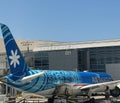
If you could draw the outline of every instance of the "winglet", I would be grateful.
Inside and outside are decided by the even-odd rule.
[[[4,43],[6,50],[8,60],[10,68],[10,71],[13,76],[17,79],[23,78],[26,74],[29,69],[26,64],[21,52],[20,51],[17,45],[15,40],[12,35],[9,29],[6,25],[0,23],[3,37],[4,41]]]

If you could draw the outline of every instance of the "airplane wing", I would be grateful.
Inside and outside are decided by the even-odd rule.
[[[120,94],[120,88],[119,90],[120,86],[120,80],[116,80],[116,81],[107,82],[94,84],[83,83],[77,84],[65,83],[67,84],[58,85],[59,88],[57,89],[60,91],[65,90],[62,88],[67,88],[67,92],[72,95],[76,94],[79,95],[89,95],[89,96],[93,94],[99,93],[103,92],[104,94],[107,86],[108,86],[111,92],[111,95],[115,97],[119,96]]]
[[[119,88],[120,88],[120,80],[116,80],[116,81],[104,82],[104,83],[90,84],[90,85],[82,86],[82,87],[80,87],[81,92],[86,92],[86,91],[90,93],[105,92],[106,88],[108,86],[111,92],[111,95],[116,97],[117,96],[120,95],[120,89]],[[117,95],[117,94],[119,94]],[[119,93],[118,92],[119,92]]]
[[[102,87],[105,86],[109,86],[110,89],[114,89],[115,86],[119,85],[120,81],[120,80],[117,80],[115,81],[106,82],[102,83],[92,84],[81,87],[81,90],[87,89],[91,89],[100,88],[102,85]]]

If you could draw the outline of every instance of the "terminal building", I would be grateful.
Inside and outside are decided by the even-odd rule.
[[[18,45],[20,48],[27,63],[31,68],[47,70],[58,70],[77,71],[82,71],[101,72],[106,72],[112,75],[113,77],[113,79],[120,79],[120,74],[119,76],[120,70],[120,39],[116,39],[114,40],[107,40],[97,41],[77,42],[58,42],[46,41],[42,41],[22,40],[16,40]],[[5,53],[4,45],[2,39],[0,39],[0,75],[7,74],[9,71],[8,67],[9,68],[6,56],[6,51]]]

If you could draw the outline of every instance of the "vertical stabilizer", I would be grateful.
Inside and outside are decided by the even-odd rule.
[[[4,41],[5,49],[6,47],[6,52],[10,68],[11,75],[12,73],[13,75],[16,79],[19,79],[26,75],[27,71],[29,70],[21,53],[15,41],[15,40],[12,35],[9,29],[6,25],[2,24],[0,24],[1,26],[2,33]]]

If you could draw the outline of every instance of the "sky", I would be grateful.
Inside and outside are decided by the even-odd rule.
[[[70,42],[91,41],[101,40],[105,40],[120,39],[120,0],[0,0],[0,22],[7,25],[10,29],[13,35],[16,39],[37,40],[47,40],[51,41]],[[2,38],[1,34],[0,37]]]

